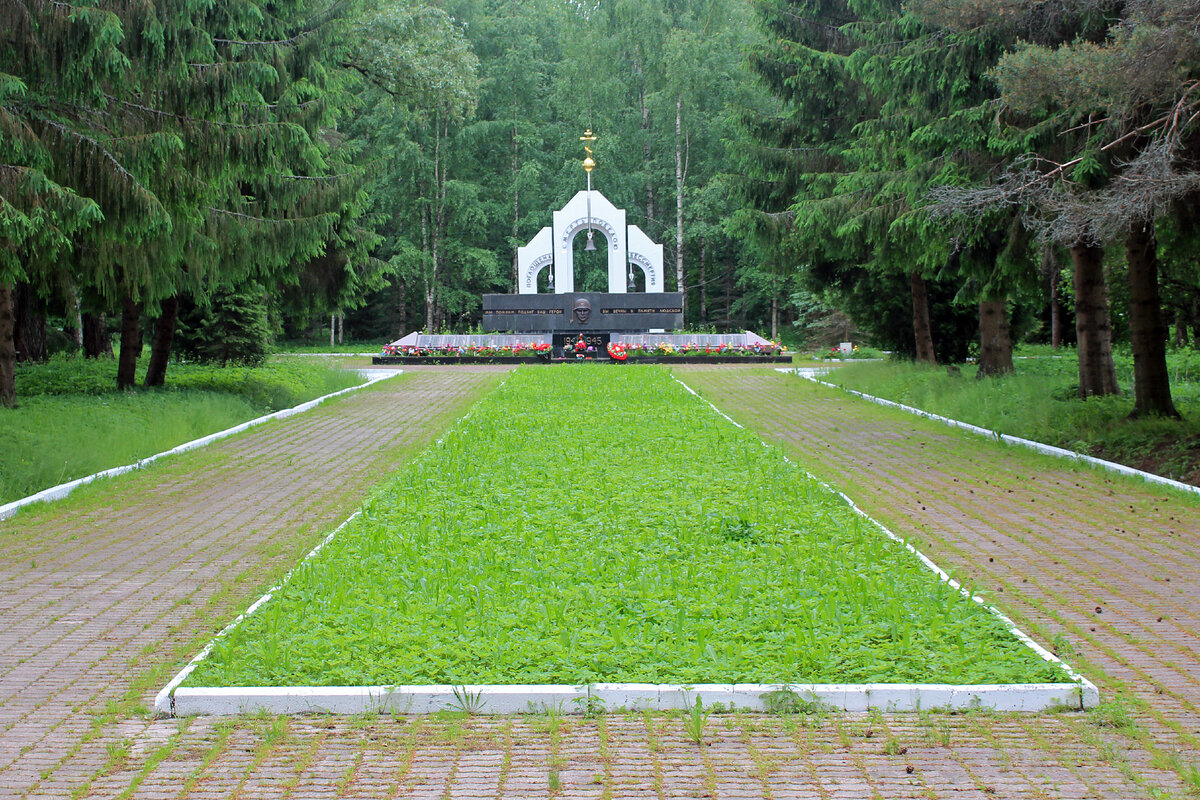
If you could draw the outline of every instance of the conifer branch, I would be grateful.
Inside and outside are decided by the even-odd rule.
[[[162,209],[161,205],[154,193],[144,186],[140,180],[122,164],[118,158],[98,140],[79,131],[73,130],[62,124],[52,120],[43,119],[43,123],[59,131],[64,137],[76,139],[90,146],[92,150],[100,155],[101,159],[108,162],[116,174],[123,177],[151,206]]]
[[[144,112],[151,115],[175,120],[185,124],[201,126],[207,126],[222,129],[249,130],[286,126],[292,124],[284,121],[272,122],[244,123],[236,123],[188,116],[153,108],[126,100],[121,100],[105,95],[106,98],[125,107]],[[318,101],[309,101],[305,104],[297,104],[298,108]],[[277,106],[262,106],[257,108],[274,108]]]

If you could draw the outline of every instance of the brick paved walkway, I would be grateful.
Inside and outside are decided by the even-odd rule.
[[[499,375],[453,369],[424,370],[0,525],[0,797],[324,797],[1117,798],[1186,797],[1200,782],[1187,768],[1198,759],[1197,570],[1200,504],[1006,449],[762,369],[698,367],[677,373],[740,420],[787,447],[797,460],[847,491],[856,501],[1016,617],[1018,623],[1074,660],[1119,704],[1088,715],[712,716],[697,745],[678,716],[614,714],[592,720],[546,716],[506,719],[334,717],[154,720],[141,713],[165,680],[203,641],[355,506],[368,486],[433,436]]]
[[[304,414],[270,423],[198,451],[166,460],[145,471],[81,490],[63,502],[37,507],[0,525],[0,796],[68,796],[123,748],[124,731],[142,727],[125,719],[131,710],[147,708],[154,692],[187,653],[287,568],[358,505],[365,491],[462,413],[470,402],[501,378],[494,369],[471,371],[416,371],[337,399]],[[144,749],[162,732],[131,746]]]

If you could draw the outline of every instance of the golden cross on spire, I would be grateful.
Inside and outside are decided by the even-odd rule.
[[[589,127],[583,136],[579,137],[584,143],[584,148],[587,154],[586,158],[582,162],[583,167],[589,174],[595,166],[595,162],[592,157],[593,151],[589,144],[596,141],[597,137],[593,133]]]

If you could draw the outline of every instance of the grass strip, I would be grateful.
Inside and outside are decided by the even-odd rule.
[[[361,517],[317,557],[298,568],[288,586],[216,647],[186,683],[193,686],[581,683],[605,681],[661,683],[738,682],[926,682],[964,684],[1062,681],[1064,674],[1015,640],[998,619],[951,588],[752,434],[735,428],[673,381],[664,368],[584,366],[568,369],[521,369],[441,440],[376,493]]]

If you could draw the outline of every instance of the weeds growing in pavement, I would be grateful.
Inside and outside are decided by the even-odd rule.
[[[702,744],[704,731],[711,710],[703,708],[701,697],[697,696],[694,705],[689,707],[684,718],[684,730],[689,739],[696,744]]]

